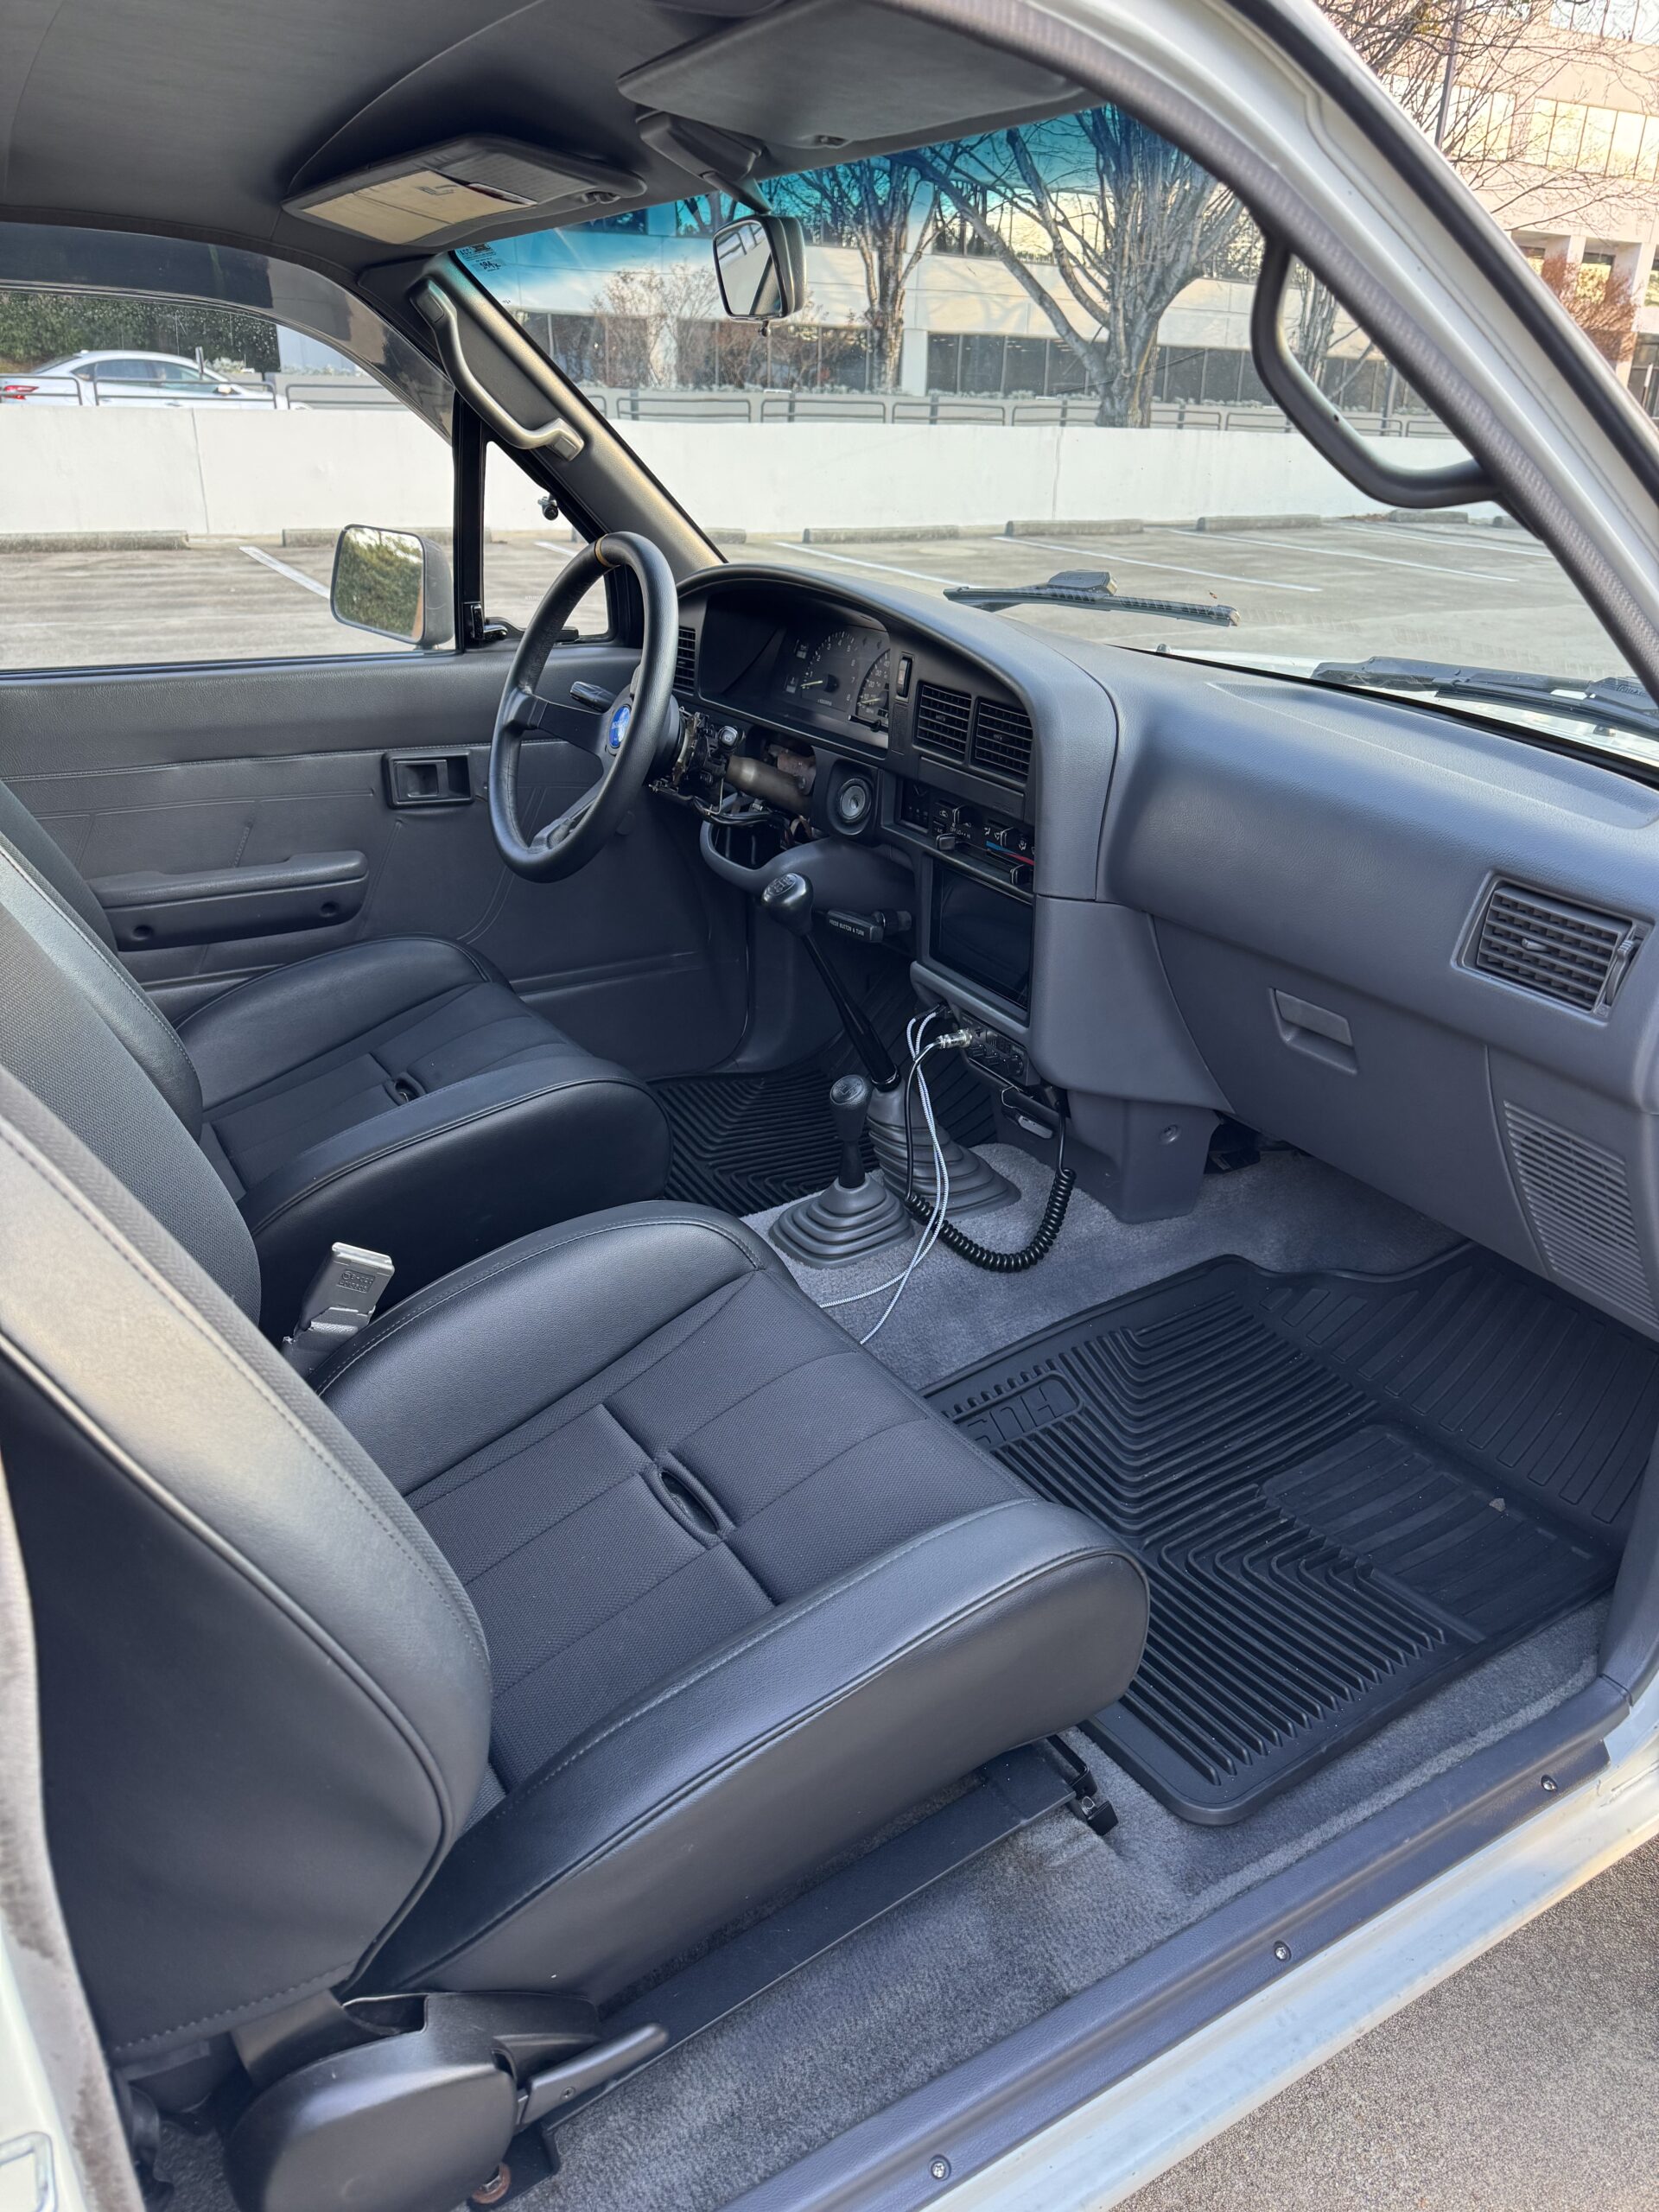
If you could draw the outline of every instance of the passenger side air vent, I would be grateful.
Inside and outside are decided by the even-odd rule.
[[[1021,706],[982,697],[977,701],[973,726],[970,758],[974,767],[990,775],[1023,785],[1029,774],[1033,740],[1030,718]]]
[[[972,703],[969,695],[925,682],[918,687],[913,738],[917,749],[939,760],[962,764],[966,763],[972,714]]]
[[[1517,1185],[1529,1225],[1548,1267],[1562,1283],[1588,1294],[1649,1326],[1659,1325],[1622,1160],[1576,1134],[1505,1101],[1504,1119]]]
[[[1475,969],[1583,1011],[1596,1012],[1610,1004],[1644,931],[1631,920],[1574,905],[1510,882],[1498,882],[1490,893],[1468,962]]]
[[[673,686],[675,692],[695,694],[696,669],[696,632],[691,626],[683,626],[678,628]]]

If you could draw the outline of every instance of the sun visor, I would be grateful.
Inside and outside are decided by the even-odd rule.
[[[950,129],[1031,109],[1052,109],[1085,96],[1058,74],[925,21],[852,0],[788,0],[760,17],[736,22],[630,71],[618,80],[623,95],[641,105],[753,137],[771,148],[816,148],[933,137]]]
[[[355,172],[290,196],[283,204],[286,212],[388,245],[430,247],[451,235],[483,223],[510,224],[523,214],[526,226],[543,211],[604,206],[641,196],[643,181],[609,165],[547,152],[518,141],[491,137],[461,137]]]

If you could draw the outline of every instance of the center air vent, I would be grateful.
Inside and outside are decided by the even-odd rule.
[[[925,682],[918,687],[913,735],[916,748],[938,759],[959,764],[966,762],[973,705],[969,695]]]
[[[1510,882],[1498,882],[1490,894],[1468,961],[1478,970],[1585,1012],[1600,1011],[1610,1004],[1643,933],[1642,926],[1628,918],[1577,906]]]
[[[673,685],[674,691],[695,695],[696,666],[696,632],[691,626],[683,626],[678,628]]]
[[[1024,709],[1017,704],[982,697],[977,701],[972,731],[971,760],[974,767],[996,778],[1023,785],[1028,777],[1033,749],[1032,722]]]

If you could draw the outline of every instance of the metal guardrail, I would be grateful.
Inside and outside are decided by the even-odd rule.
[[[147,388],[133,378],[82,377],[67,373],[21,371],[0,373],[0,381],[31,385],[48,404],[158,410],[184,406],[264,407],[276,411],[283,404],[270,383],[226,377],[220,381],[237,384],[245,397],[233,400],[216,395],[194,400],[184,396],[182,389],[156,385]]]
[[[269,380],[289,406],[316,410],[328,409],[396,408],[404,404],[397,395],[371,376],[349,376],[340,373],[307,376],[281,372]]]
[[[143,388],[130,378],[80,378],[64,372],[42,373],[0,371],[0,382],[30,383],[42,390],[49,404],[72,404],[79,406],[162,407],[185,405],[251,407],[276,411],[292,407],[309,410],[329,409],[397,408],[404,404],[395,392],[367,373],[273,372],[256,379],[226,377],[221,381],[237,384],[248,397],[235,400],[213,397],[194,400],[168,387]]]
[[[583,385],[583,396],[596,412],[615,421],[799,422],[844,421],[926,424],[983,424],[1006,427],[1093,425],[1096,403],[1085,397],[1005,397],[942,394],[837,392],[736,389],[626,388]],[[1154,404],[1151,426],[1290,434],[1291,427],[1281,411],[1273,406],[1173,402]],[[1445,438],[1450,435],[1432,414],[1351,414],[1354,428],[1367,435]]]

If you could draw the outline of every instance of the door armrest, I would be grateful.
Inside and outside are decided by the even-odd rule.
[[[249,865],[180,872],[146,870],[94,880],[90,887],[108,917],[119,949],[147,950],[336,926],[360,912],[368,886],[368,861],[359,850],[299,855]]]

